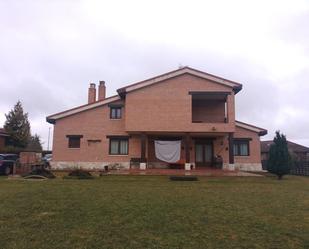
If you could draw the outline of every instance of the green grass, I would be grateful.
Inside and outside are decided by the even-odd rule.
[[[58,179],[43,181],[17,181],[0,178],[0,248],[21,248],[25,249],[46,248],[144,248],[273,248],[309,248],[309,178],[290,176],[281,181],[271,177],[232,177],[212,178],[200,177],[198,182],[172,182],[165,176],[104,176],[93,180],[66,180]]]

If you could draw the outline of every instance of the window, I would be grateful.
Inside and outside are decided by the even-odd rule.
[[[234,144],[233,148],[234,156],[249,156],[249,139],[234,139]]]
[[[80,148],[80,141],[83,136],[81,135],[67,135],[68,141],[68,148]]]
[[[109,151],[110,155],[128,155],[128,138],[122,138],[112,137],[114,138],[110,138]]]
[[[110,118],[113,119],[121,119],[122,109],[121,107],[110,107]]]

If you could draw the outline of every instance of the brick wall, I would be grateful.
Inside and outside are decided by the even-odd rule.
[[[124,130],[125,111],[123,111],[123,117],[119,120],[110,120],[110,108],[106,105],[61,119],[57,120],[54,128],[53,151],[53,161],[69,161],[100,162],[128,162],[130,157],[140,157],[140,141],[138,136],[132,136],[129,140],[129,156],[121,155],[122,156],[109,155],[109,139],[105,136],[110,135],[128,135]],[[84,135],[81,139],[81,145],[79,149],[72,148],[68,148],[68,140],[67,135]],[[101,140],[100,142],[92,143],[87,140]]]
[[[125,129],[128,131],[161,131],[214,132],[213,127],[215,126],[215,132],[233,132],[235,128],[234,94],[229,87],[187,74],[169,79],[160,83],[152,85],[130,93],[126,97],[126,125]],[[211,124],[213,123],[192,123],[192,97],[189,93],[189,91],[228,91],[232,93],[227,98],[228,108],[229,123]]]

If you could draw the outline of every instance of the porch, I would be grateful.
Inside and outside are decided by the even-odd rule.
[[[142,170],[138,169],[138,168],[126,170],[112,170],[105,174],[110,175],[143,175],[164,176],[169,176],[173,175],[178,176],[206,176],[211,177],[232,176],[263,176],[260,174],[256,174],[248,172],[245,172],[237,170],[234,171],[218,169],[207,167],[208,168],[204,168],[194,169],[189,171],[182,169],[154,169],[154,168]]]
[[[233,149],[233,133],[162,133],[158,134],[152,133],[141,133],[137,135],[140,137],[140,157],[136,158],[131,158],[130,165],[130,169],[157,169],[200,170],[211,169],[215,170],[230,169],[234,170],[234,157],[232,147]],[[171,162],[164,161],[157,158],[156,155],[155,141],[178,141],[181,143],[179,160]]]

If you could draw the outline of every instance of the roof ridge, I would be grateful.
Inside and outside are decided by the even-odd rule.
[[[137,88],[130,91],[140,89],[136,86],[140,85],[145,84],[145,86],[141,86],[140,88],[147,86],[147,81],[150,85],[155,83],[157,82],[151,82],[157,79],[159,83],[160,82],[169,78],[168,76],[171,75],[170,78],[178,76],[182,74],[176,74],[179,72],[184,71],[183,74],[188,73],[190,74],[189,70],[194,72],[197,74],[191,73],[193,75],[201,77],[203,77],[200,75],[205,75],[205,79],[208,75],[208,79],[216,82],[220,84],[225,84],[229,83],[235,86],[228,85],[231,87],[235,90],[236,93],[242,89],[242,84],[238,82],[234,81],[218,76],[202,71],[187,66],[171,71],[170,71],[166,73],[162,74],[149,78],[148,79],[136,82],[117,89],[117,91],[120,96],[124,95],[127,91],[128,88],[136,87]],[[159,80],[161,78],[163,78],[166,77],[166,79]],[[223,81],[224,82],[219,82],[219,81]],[[214,80],[217,79],[217,81]],[[212,78],[214,79],[209,79]]]

